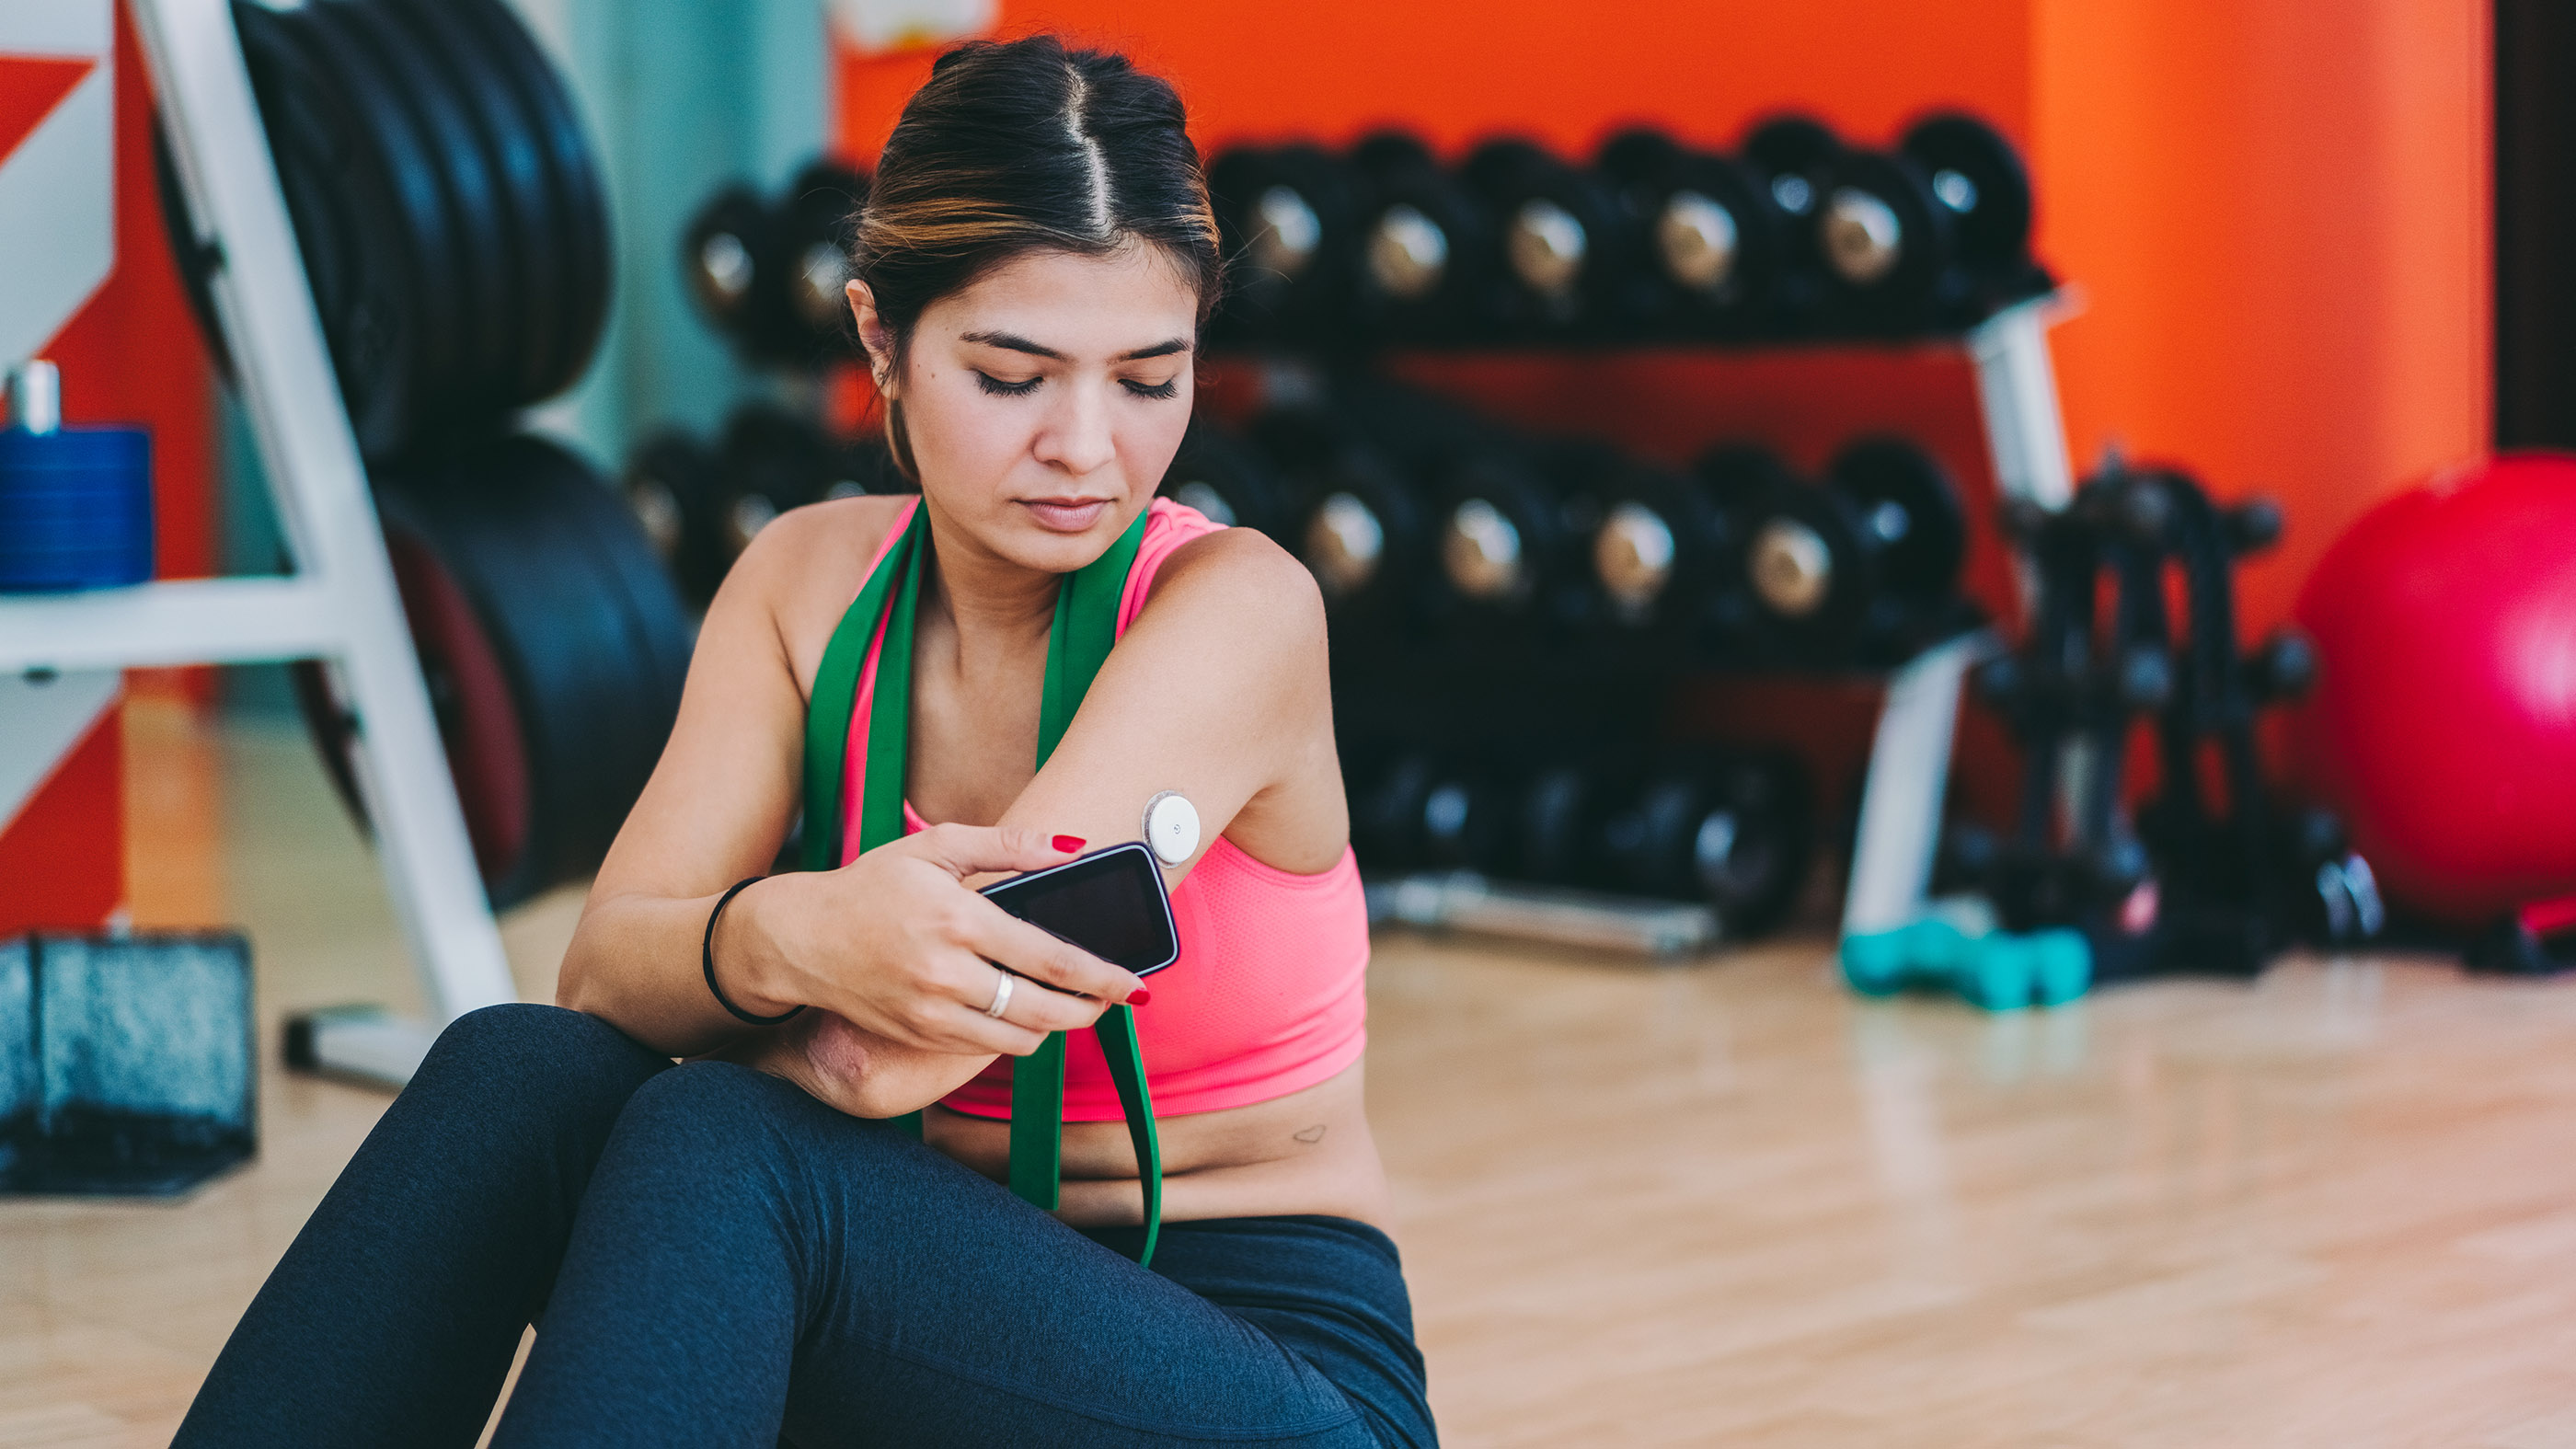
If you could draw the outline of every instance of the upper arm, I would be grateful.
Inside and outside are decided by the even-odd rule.
[[[1137,838],[1145,801],[1160,791],[1175,790],[1190,800],[1202,819],[1201,854],[1260,796],[1332,773],[1328,655],[1323,605],[1309,571],[1270,540],[1248,529],[1229,529],[1192,542],[1174,553],[1158,573],[1148,602],[1112,651],[1055,751],[1000,823],[1081,835],[1096,845]],[[1337,856],[1344,825],[1337,815],[1302,834],[1335,834],[1328,850]],[[1339,788],[1335,775],[1326,791],[1338,812]]]

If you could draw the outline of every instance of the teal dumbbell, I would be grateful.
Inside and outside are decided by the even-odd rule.
[[[1894,930],[1848,936],[1841,945],[1840,960],[1846,982],[1863,995],[1884,996],[1907,988],[1947,989],[1986,1010],[2007,1010],[2029,1005],[2056,1006],[2082,995],[2089,988],[2092,962],[2089,945],[2079,932],[2061,928],[2029,933],[1994,932],[1971,937],[1947,920],[1927,918]]]

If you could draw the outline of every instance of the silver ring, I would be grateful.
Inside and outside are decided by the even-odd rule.
[[[999,980],[996,992],[992,1002],[985,1012],[988,1017],[1002,1019],[1013,992],[1016,980],[1011,973],[996,970]]]

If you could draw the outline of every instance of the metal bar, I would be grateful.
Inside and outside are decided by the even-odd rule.
[[[1995,646],[1992,636],[1979,631],[1925,651],[1891,675],[1863,786],[1860,818],[1842,926],[1845,936],[1897,929],[1921,914],[1931,875],[1950,763],[1962,684],[1967,670]]]
[[[346,627],[337,614],[338,597],[327,586],[312,578],[251,578],[161,581],[96,593],[0,597],[0,670],[46,669],[64,671],[198,664],[236,664],[312,657],[335,653],[346,643]]]
[[[1968,335],[1967,344],[1976,369],[1981,410],[1999,488],[2008,497],[2026,498],[2052,509],[2063,508],[2072,497],[2073,479],[2047,336],[2048,329],[2067,309],[2061,296],[2052,294],[2013,305],[1995,314]]]
[[[218,261],[210,285],[299,572],[327,588],[341,619],[338,647],[319,651],[339,658],[360,723],[356,774],[376,828],[380,862],[428,997],[443,1020],[517,995],[485,898],[367,488],[363,464],[345,414],[226,0],[135,0],[134,13],[200,241]]]

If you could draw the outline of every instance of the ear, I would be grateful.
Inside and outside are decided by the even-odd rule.
[[[893,338],[875,306],[872,290],[863,281],[851,280],[846,284],[845,291],[854,316],[858,336],[868,356],[873,379],[880,395],[891,397],[894,391],[893,362]]]

